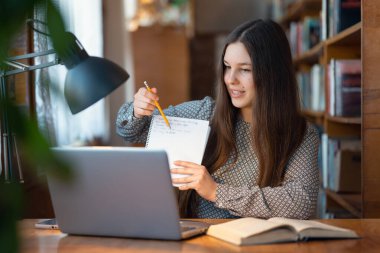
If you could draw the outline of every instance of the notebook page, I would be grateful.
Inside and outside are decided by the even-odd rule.
[[[161,115],[154,115],[152,119],[147,139],[146,148],[159,149],[163,149],[168,153],[169,164],[170,168],[175,168],[174,161],[179,160],[187,161],[201,164],[210,129],[209,126],[209,122],[204,120],[191,119],[175,117],[167,117],[171,127],[169,129]]]

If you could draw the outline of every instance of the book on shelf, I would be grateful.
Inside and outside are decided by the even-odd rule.
[[[321,137],[320,154],[321,158],[319,159],[320,165],[319,163],[319,167],[321,170],[322,186],[324,189],[328,188],[328,158],[327,160],[328,154],[328,136],[326,133],[322,133]]]
[[[310,109],[313,111],[321,112],[325,110],[325,96],[324,75],[324,69],[320,64],[316,64],[312,66],[310,74],[311,74],[311,95],[310,93],[311,98],[311,102]]]
[[[334,71],[335,65],[335,59],[332,59],[326,66],[326,113],[329,115],[334,116],[335,114],[335,80],[334,76],[335,70]]]
[[[321,189],[318,195],[317,216],[318,218],[323,219],[331,219],[341,217],[349,218],[353,218],[353,216],[348,214],[348,211],[335,202],[336,201],[331,200],[331,197],[327,195],[326,191],[323,189]],[[341,213],[342,214],[346,215],[342,217]]]
[[[327,89],[327,102],[328,114],[332,116],[347,117],[359,117],[361,113],[361,59],[331,59],[328,67]]]
[[[321,15],[322,19],[321,26],[322,34],[322,38],[324,38],[324,35],[329,35],[326,37],[331,37],[361,21],[361,0],[322,0],[322,13]]]
[[[210,226],[206,234],[236,245],[264,244],[288,242],[305,241],[312,239],[354,238],[359,238],[355,231],[321,223],[316,221],[308,220],[300,220],[276,217],[268,219],[268,220],[248,217],[234,220],[223,223]]]
[[[302,71],[297,73],[297,79],[299,87],[302,109],[311,111],[316,112],[323,112],[325,109],[325,99],[324,76],[324,68],[320,64],[316,64],[311,67],[310,72],[306,72]]]
[[[353,193],[357,193],[361,191],[361,141],[357,138],[329,138],[325,132],[322,136],[321,142],[322,164],[321,163],[322,171],[322,177],[323,181],[322,184],[324,188],[337,192]]]
[[[361,112],[361,59],[350,59],[348,60],[335,60],[335,75],[336,107],[336,116],[360,116]]]
[[[300,97],[301,109],[304,110],[309,110],[310,106],[310,96],[311,92],[310,81],[310,74],[307,72],[303,71],[299,71],[296,75],[299,91]]]
[[[303,21],[303,26],[302,33],[303,31],[302,40],[302,52],[305,52],[313,47],[319,43],[320,39],[320,20],[319,18],[311,17],[305,17]]]
[[[299,49],[297,41],[301,39],[298,38],[298,36],[300,36],[301,27],[299,23],[297,22],[290,22],[289,27],[288,38],[292,55],[294,59],[295,58],[301,53],[300,47]]]
[[[334,183],[332,190],[338,192],[342,192],[361,193],[361,150],[356,150],[340,149],[337,153],[335,159],[336,171],[336,175]]]
[[[334,34],[336,34],[340,32],[361,21],[361,0],[335,0],[333,9],[334,13],[334,23],[335,25],[334,30]]]
[[[320,22],[319,18],[307,16],[300,22],[291,22],[289,28],[289,33],[288,35],[291,51],[294,58],[301,56],[304,53],[312,48],[319,43],[320,39]]]
[[[327,39],[329,34],[329,28],[328,15],[329,11],[328,6],[329,0],[322,0],[321,9],[321,14],[320,12],[321,20],[320,28],[321,30],[320,34],[321,38],[321,41],[323,41]]]

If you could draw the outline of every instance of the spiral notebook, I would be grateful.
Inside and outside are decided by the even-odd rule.
[[[176,117],[167,117],[170,123],[171,129],[166,125],[164,119],[159,115],[155,115],[152,119],[146,143],[146,148],[151,149],[163,149],[167,152],[170,168],[179,167],[174,165],[174,161],[179,160],[187,161],[201,164],[210,131],[209,121]],[[172,177],[182,177],[187,175],[172,175]]]

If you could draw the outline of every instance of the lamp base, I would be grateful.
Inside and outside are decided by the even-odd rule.
[[[13,133],[11,139],[8,133],[3,133],[1,140],[1,159],[0,164],[2,169],[0,171],[3,175],[4,181],[6,183],[15,182],[24,183],[23,173],[21,167],[20,157],[18,151],[16,137]]]

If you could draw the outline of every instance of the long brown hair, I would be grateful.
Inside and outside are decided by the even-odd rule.
[[[230,155],[237,153],[235,133],[235,127],[239,114],[239,109],[233,106],[224,81],[224,57],[226,49],[231,43],[240,42],[246,47],[251,59],[253,70],[253,76],[255,84],[255,99],[252,104],[253,114],[252,133],[253,145],[259,161],[259,177],[256,185],[263,187],[274,187],[281,184],[288,160],[302,142],[306,129],[306,122],[300,113],[300,109],[298,88],[293,67],[289,43],[283,30],[278,24],[270,20],[256,20],[243,23],[231,32],[227,38],[218,66],[219,72],[219,78],[216,90],[215,110],[211,122],[211,131],[202,164],[207,167],[208,171],[212,174],[225,164]],[[181,217],[195,217],[197,196],[194,190],[179,193]]]

